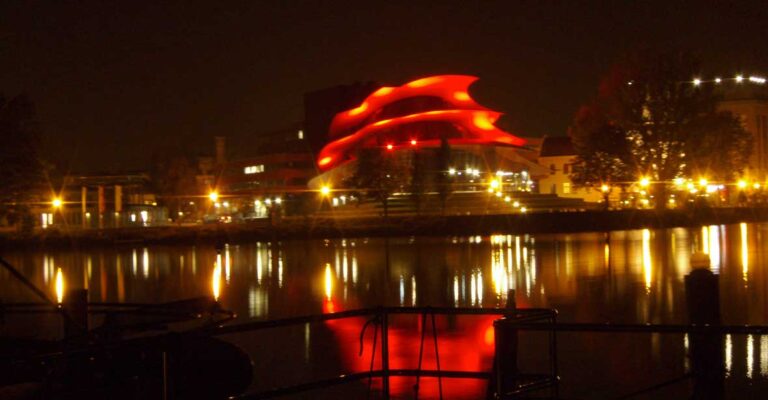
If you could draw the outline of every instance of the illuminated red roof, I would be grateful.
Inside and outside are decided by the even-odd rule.
[[[443,136],[451,145],[481,144],[485,145],[522,146],[525,140],[498,129],[494,124],[501,114],[479,105],[469,96],[468,88],[478,78],[464,75],[443,75],[419,79],[398,87],[382,87],[371,94],[357,107],[337,114],[331,124],[329,136],[337,139],[328,144],[320,151],[317,161],[320,168],[326,170],[352,159],[352,155],[357,148],[380,146],[390,149],[407,146],[438,147]],[[448,127],[435,134],[433,128],[431,134],[425,133],[424,124]]]

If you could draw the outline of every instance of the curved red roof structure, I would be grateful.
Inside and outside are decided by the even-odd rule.
[[[453,145],[481,144],[486,145],[521,146],[525,144],[525,140],[498,129],[494,124],[501,114],[481,106],[469,95],[468,87],[479,78],[463,75],[441,75],[419,79],[398,87],[382,87],[371,94],[357,107],[337,114],[331,123],[329,135],[333,140],[321,150],[317,159],[318,166],[324,171],[352,159],[355,150],[362,147],[385,147],[390,150],[400,147],[415,146],[437,147],[444,137]]]

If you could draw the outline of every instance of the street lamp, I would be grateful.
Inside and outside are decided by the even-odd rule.
[[[643,187],[648,187],[650,183],[650,182],[649,178],[645,177],[642,177],[639,182],[640,186]]]
[[[51,203],[53,208],[57,209],[61,208],[63,203],[61,199],[62,198],[56,197],[52,199]]]
[[[742,189],[746,188],[747,184],[747,182],[743,180],[739,180],[737,183],[737,186],[741,189]]]
[[[219,198],[219,194],[215,191],[211,191],[208,196],[211,201],[213,202],[217,202],[218,198]]]
[[[604,185],[601,185],[601,191],[604,193],[606,193],[610,191],[610,187],[606,184],[602,184]]]
[[[321,187],[320,191],[323,196],[327,196],[330,194],[331,190],[331,188],[327,185],[325,185]]]

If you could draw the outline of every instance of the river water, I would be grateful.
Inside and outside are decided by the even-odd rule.
[[[691,271],[689,263],[692,252],[708,253],[713,273],[719,274],[722,318],[726,324],[768,324],[768,275],[765,268],[768,240],[768,223],[657,230],[639,230],[569,234],[505,235],[458,237],[357,238],[229,244],[218,253],[213,245],[181,246],[118,246],[108,248],[5,253],[5,258],[20,269],[25,276],[56,300],[61,288],[88,288],[91,302],[162,302],[198,296],[216,296],[225,308],[235,311],[241,321],[269,319],[385,305],[417,306],[504,307],[509,289],[514,289],[518,307],[542,307],[559,309],[559,320],[573,322],[656,323],[687,323],[683,277]],[[575,397],[604,398],[628,392],[683,374],[689,366],[686,355],[687,338],[682,335],[559,334],[561,388]],[[318,357],[309,353],[326,354],[320,364],[331,364],[340,371],[366,369],[365,357],[357,359],[359,327],[307,326],[291,335],[263,340],[297,350],[296,360],[285,362],[293,368],[310,365],[317,371]],[[753,395],[765,389],[768,376],[768,336],[726,336],[724,347],[729,393]],[[489,367],[489,319],[464,323],[438,322],[438,328],[449,336],[441,344],[446,364],[454,357],[457,367]],[[3,270],[0,274],[0,298],[5,302],[35,300],[28,291]],[[477,397],[482,384],[461,384],[466,390],[453,389],[458,397]],[[685,383],[647,397],[685,395],[690,387]],[[418,343],[403,339],[402,363],[409,363],[411,350],[418,351]],[[475,347],[479,353],[469,363],[458,347]],[[255,353],[262,342],[242,345]],[[477,337],[477,347],[466,337]],[[15,327],[4,326],[5,332],[13,332]],[[403,329],[411,326],[404,320]]]

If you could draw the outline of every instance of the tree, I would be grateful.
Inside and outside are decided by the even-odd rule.
[[[436,160],[436,171],[434,180],[440,201],[441,205],[441,212],[445,214],[446,204],[447,200],[453,190],[452,180],[448,172],[451,161],[451,149],[446,137],[441,137],[441,144],[438,150]]]
[[[159,196],[160,203],[168,208],[172,217],[176,220],[179,212],[183,210],[184,206],[188,200],[186,197],[194,195],[199,192],[197,187],[196,178],[197,170],[190,158],[180,154],[173,154],[179,150],[171,148],[165,148],[157,152],[152,158],[152,179],[153,185]]]
[[[358,151],[357,158],[356,169],[354,173],[346,182],[346,186],[350,187],[362,193],[367,197],[381,203],[384,213],[384,217],[388,219],[388,213],[389,199],[395,191],[400,185],[400,180],[403,176],[395,159],[394,154],[382,151],[381,147],[373,147],[371,148],[363,148]]]
[[[17,96],[10,100],[0,95],[0,137],[2,141],[0,148],[0,218],[6,218],[9,222],[24,221],[29,213],[29,204],[38,197],[40,193],[39,188],[44,176],[43,165],[39,157],[40,140],[34,107],[32,103],[24,96]]]
[[[627,178],[620,172],[605,174],[606,170],[620,169],[634,176],[633,181],[643,175],[653,182],[657,208],[666,206],[666,185],[675,178],[695,173],[702,164],[707,164],[709,174],[726,177],[744,169],[749,153],[749,135],[731,114],[717,112],[716,107],[717,98],[709,85],[694,85],[691,81],[698,71],[698,62],[684,53],[664,54],[642,50],[627,57],[615,65],[600,85],[597,97],[580,111],[570,132],[579,156],[577,161],[582,163],[581,168],[574,178],[586,184],[597,185],[596,178],[616,180]],[[727,154],[739,153],[739,157],[721,157],[720,152]]]
[[[428,177],[427,173],[429,165],[429,158],[424,156],[420,150],[414,150],[412,155],[411,162],[410,180],[409,185],[410,196],[417,213],[420,213],[423,202],[427,189],[427,181]]]

